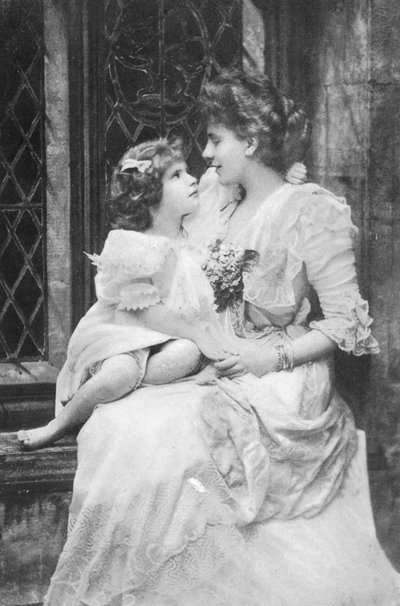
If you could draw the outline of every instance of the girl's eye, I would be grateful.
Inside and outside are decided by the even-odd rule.
[[[172,176],[172,178],[180,178],[181,172],[182,171],[178,170],[174,172]]]

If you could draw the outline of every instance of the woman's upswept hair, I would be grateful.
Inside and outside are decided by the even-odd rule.
[[[179,161],[184,161],[182,143],[179,139],[169,142],[165,139],[159,139],[145,142],[128,149],[119,162],[113,173],[110,188],[110,195],[106,202],[106,210],[111,229],[121,229],[139,231],[143,231],[152,226],[152,216],[151,209],[156,209],[162,200],[163,185],[162,180],[165,173],[172,164]],[[132,166],[136,163],[131,161],[138,161],[140,168]]]
[[[258,146],[254,155],[261,162],[278,170],[284,171],[295,161],[303,159],[309,139],[309,122],[303,110],[295,106],[294,102],[275,87],[268,76],[256,73],[248,74],[235,69],[226,69],[204,86],[200,100],[203,115],[206,120],[223,126],[231,130],[242,140],[257,136]]]

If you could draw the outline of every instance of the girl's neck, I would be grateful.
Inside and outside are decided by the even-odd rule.
[[[155,235],[167,237],[171,239],[177,239],[182,233],[182,219],[177,217],[169,216],[163,216],[156,214],[153,217],[153,223],[151,227],[145,232],[148,234]]]
[[[256,207],[260,205],[285,182],[283,176],[273,169],[261,164],[254,160],[249,166],[241,183],[247,193],[242,203],[247,205]]]

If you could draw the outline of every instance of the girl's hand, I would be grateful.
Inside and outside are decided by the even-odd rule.
[[[213,385],[218,377],[218,373],[213,364],[208,364],[207,366],[194,376],[190,377],[191,381],[194,379],[197,384],[202,385]]]
[[[248,373],[260,377],[269,372],[276,370],[278,363],[278,355],[274,347],[261,350],[254,346],[244,350],[240,354],[232,355],[223,360],[213,363],[220,377],[224,377],[233,378],[242,376]]]
[[[305,183],[307,179],[307,171],[306,167],[303,163],[297,162],[290,167],[285,176],[285,179],[288,183],[296,185],[301,185]]]

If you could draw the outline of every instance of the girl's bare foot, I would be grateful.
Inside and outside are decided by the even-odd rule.
[[[60,428],[55,419],[54,419],[45,426],[28,430],[20,430],[17,435],[18,440],[24,449],[33,450],[45,447],[51,445],[63,436],[65,432]]]

